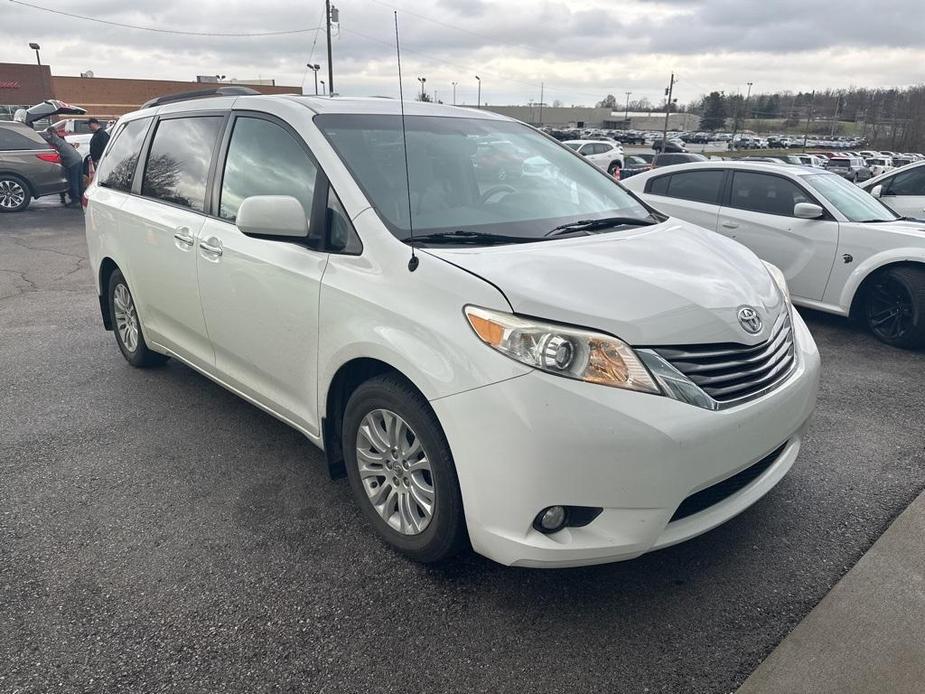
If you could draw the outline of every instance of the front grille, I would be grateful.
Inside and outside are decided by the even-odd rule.
[[[773,452],[747,468],[724,480],[689,496],[681,503],[669,522],[675,521],[700,512],[722,501],[743,489],[759,477],[776,461],[787,445],[786,441]]]
[[[674,347],[654,348],[657,353],[719,403],[726,403],[748,397],[768,389],[785,378],[795,366],[795,351],[789,311],[784,311],[776,322],[768,340],[756,345],[749,346],[732,343],[722,343]]]

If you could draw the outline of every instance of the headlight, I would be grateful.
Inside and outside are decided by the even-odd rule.
[[[528,366],[553,374],[587,382],[651,393],[661,392],[645,367],[627,344],[613,336],[525,318],[471,306],[465,308],[466,317],[477,336],[486,344],[505,355]]]
[[[786,279],[782,271],[776,266],[768,262],[762,261],[773,279],[785,298],[786,302],[790,303],[790,294]]]

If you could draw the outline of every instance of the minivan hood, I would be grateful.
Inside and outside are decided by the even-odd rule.
[[[672,219],[656,226],[553,241],[478,248],[427,248],[423,250],[490,282],[502,291],[516,313],[611,333],[635,346],[675,345],[723,342],[755,344],[768,338],[772,326],[784,307],[784,300],[763,263],[747,248],[722,236],[682,221]],[[747,305],[757,309],[764,326],[758,335],[750,335],[739,325],[737,309]]]

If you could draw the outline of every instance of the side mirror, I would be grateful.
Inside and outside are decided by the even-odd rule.
[[[822,207],[817,204],[802,202],[794,205],[794,216],[803,219],[818,219],[824,215],[824,211]]]
[[[870,191],[870,194],[874,197],[880,199],[883,193],[883,185],[879,184],[873,187]]]
[[[240,205],[235,222],[237,227],[242,233],[253,236],[307,238],[309,229],[306,214],[301,204],[295,197],[286,195],[259,195],[246,198]]]

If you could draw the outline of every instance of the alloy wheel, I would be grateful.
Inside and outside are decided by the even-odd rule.
[[[867,319],[871,330],[879,338],[885,341],[892,342],[902,337],[912,326],[914,319],[914,307],[911,295],[905,285],[890,277],[886,277],[872,286],[867,303]]]
[[[26,196],[26,191],[20,183],[10,179],[0,180],[0,207],[10,210],[16,209],[23,204]]]
[[[436,498],[430,461],[420,439],[406,421],[393,411],[386,409],[376,409],[366,414],[358,429],[356,443],[356,457],[360,480],[370,502],[381,518],[394,530],[404,535],[417,535],[425,530],[433,518]]]
[[[116,327],[122,343],[127,351],[134,353],[138,347],[140,331],[137,314],[132,297],[126,285],[121,283],[115,286],[113,293],[113,305]]]

